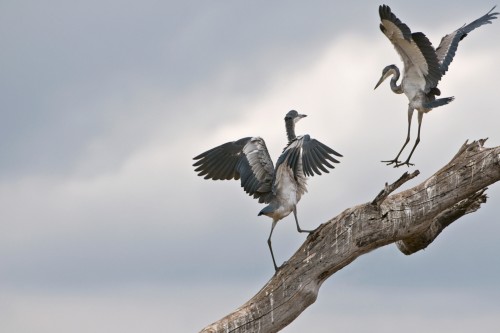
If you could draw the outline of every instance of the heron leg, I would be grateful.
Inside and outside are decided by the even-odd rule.
[[[404,165],[411,166],[415,165],[409,162],[412,155],[415,149],[419,143],[420,141],[420,132],[423,115],[425,113],[421,112],[418,112],[418,131],[417,138],[413,147],[406,161],[405,162],[398,165],[396,166]]]
[[[408,109],[408,123],[407,136],[405,141],[402,147],[397,155],[393,160],[383,161],[381,162],[386,163],[387,163],[387,165],[395,164],[395,167],[397,167],[401,164],[398,160],[399,157],[402,152],[410,140],[410,133],[412,117],[414,110],[413,108],[409,106]]]
[[[313,232],[313,230],[304,230],[300,228],[298,221],[296,209],[296,206],[294,206],[293,209],[293,211],[295,219],[298,232],[301,233],[305,232],[309,233],[309,234]]]
[[[271,237],[274,229],[277,223],[277,221],[273,220],[271,229],[268,240],[267,241],[271,254],[274,266],[276,271],[278,271],[278,266],[277,266],[273,252],[271,241]]]

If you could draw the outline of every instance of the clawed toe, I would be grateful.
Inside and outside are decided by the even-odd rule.
[[[395,168],[405,165],[408,167],[413,166],[415,165],[413,163],[409,163],[409,161],[407,161],[403,163],[398,163],[394,166]]]
[[[402,163],[396,159],[392,159],[394,160],[381,161],[382,163],[386,163],[386,165],[390,165],[394,164],[394,168],[397,168],[404,165],[409,166],[407,167],[414,166],[414,164],[409,162],[409,160],[406,161]]]
[[[386,163],[386,165],[390,165],[395,164],[395,168],[396,167],[401,163],[396,159],[391,160],[381,161],[382,163]]]

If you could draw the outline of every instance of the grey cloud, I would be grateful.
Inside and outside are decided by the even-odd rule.
[[[378,29],[377,3],[363,2],[348,5],[329,1],[312,4],[281,2],[224,3],[124,2],[105,1],[74,4],[55,2],[22,7],[16,3],[3,4],[0,20],[0,42],[6,47],[0,58],[0,116],[0,216],[2,231],[0,235],[0,289],[11,300],[21,296],[28,311],[23,317],[34,323],[44,304],[49,304],[48,315],[72,305],[61,317],[60,331],[82,310],[81,292],[89,293],[89,309],[103,300],[94,294],[104,293],[111,305],[122,297],[112,291],[121,288],[131,299],[147,285],[165,289],[168,301],[161,303],[161,291],[146,301],[152,311],[167,313],[182,301],[190,311],[208,312],[192,325],[196,329],[242,303],[274,273],[266,241],[270,228],[269,218],[256,216],[261,207],[241,190],[238,182],[208,182],[194,175],[191,157],[215,144],[249,135],[262,135],[277,157],[284,143],[282,113],[295,106],[310,115],[299,131],[326,141],[346,157],[331,174],[311,179],[308,194],[302,199],[297,211],[304,226],[314,228],[348,207],[371,200],[386,182],[395,181],[403,171],[385,167],[379,160],[393,157],[405,137],[406,98],[394,95],[387,86],[371,91],[384,65],[400,60]],[[406,258],[391,245],[360,258],[326,282],[318,302],[285,331],[302,331],[314,321],[317,331],[328,330],[332,308],[346,328],[352,312],[342,307],[365,299],[353,291],[363,288],[380,309],[397,311],[394,318],[410,314],[384,301],[386,294],[405,293],[418,296],[422,290],[443,293],[443,299],[463,288],[468,301],[475,293],[483,310],[497,309],[489,290],[497,291],[497,205],[500,189],[492,185],[489,202],[479,211],[452,225],[425,251]],[[500,21],[468,36],[442,83],[442,93],[457,96],[452,104],[424,117],[422,141],[414,156],[422,175],[407,186],[418,184],[449,160],[464,140],[490,135],[489,145],[498,145],[496,99],[497,66],[484,67],[500,49],[491,43]],[[410,27],[432,34],[434,44],[445,33],[491,8],[488,2],[455,5],[445,2],[406,3],[398,1],[390,5]],[[279,223],[272,241],[278,261],[286,260],[305,239],[295,229],[292,216]],[[108,319],[88,310],[94,331],[111,324],[128,310],[119,307]],[[317,81],[305,81],[310,70],[323,61],[336,70]],[[244,295],[233,299],[234,290],[215,302],[217,284],[233,286]],[[12,331],[33,331],[13,319],[3,318]],[[178,309],[169,325],[183,328]],[[437,318],[425,317],[413,322],[436,323]],[[325,96],[321,103],[310,102],[318,96]],[[352,330],[366,331],[361,323]],[[141,314],[136,321],[148,321]]]

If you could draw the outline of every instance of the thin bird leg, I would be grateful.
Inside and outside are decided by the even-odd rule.
[[[422,112],[418,112],[418,131],[417,138],[413,147],[406,161],[405,162],[398,165],[397,166],[397,167],[403,165],[412,166],[415,164],[409,163],[409,162],[412,155],[417,145],[419,144],[420,140],[420,132],[423,115],[423,113]]]
[[[275,258],[274,256],[272,247],[271,242],[271,237],[274,229],[277,223],[277,221],[273,220],[270,234],[269,235],[268,241],[267,241],[271,254],[275,270],[278,271],[278,267],[276,264]]]
[[[412,117],[414,109],[413,108],[409,106],[408,109],[408,125],[407,136],[405,142],[397,155],[393,160],[383,161],[381,162],[386,163],[387,163],[387,165],[395,164],[394,168],[395,167],[397,167],[400,165],[398,159],[400,155],[408,143],[410,139],[410,133]]]
[[[293,211],[297,227],[298,232],[302,233],[305,232],[309,233],[309,234],[313,232],[313,230],[304,230],[300,228],[298,221],[296,210],[296,206],[294,206],[293,209]]]

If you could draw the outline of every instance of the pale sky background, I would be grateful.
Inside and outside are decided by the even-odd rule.
[[[387,82],[374,92],[373,88],[386,64],[402,65],[395,50],[379,30],[378,2],[366,1],[115,1],[24,1],[2,0],[0,4],[0,331],[21,333],[96,332],[196,332],[251,298],[275,272],[266,242],[272,221],[257,214],[263,206],[243,193],[238,182],[207,182],[193,173],[192,157],[214,146],[247,136],[263,136],[275,160],[286,143],[282,117],[292,108],[310,116],[298,123],[297,134],[309,134],[346,156],[332,173],[309,180],[309,191],[299,203],[298,214],[303,228],[314,228],[349,207],[372,200],[386,182],[392,182],[408,169],[387,167],[380,160],[393,158],[404,141],[406,129],[406,97],[392,94]],[[480,211],[455,222],[427,249],[406,258],[392,244],[360,258],[324,282],[317,301],[282,332],[372,332],[455,332],[492,331],[500,327],[500,184],[493,185],[488,192],[489,200]],[[498,95],[500,72],[499,20],[472,32],[460,45],[455,59],[439,86],[443,96],[456,96],[455,101],[424,116],[421,142],[412,159],[422,174],[404,187],[422,182],[450,160],[464,141],[488,137],[487,146],[500,146]],[[393,1],[386,3],[414,31],[423,31],[436,46],[442,36],[486,13],[495,3],[488,1]],[[272,238],[278,264],[289,258],[306,238],[296,231],[292,215],[279,223]]]

